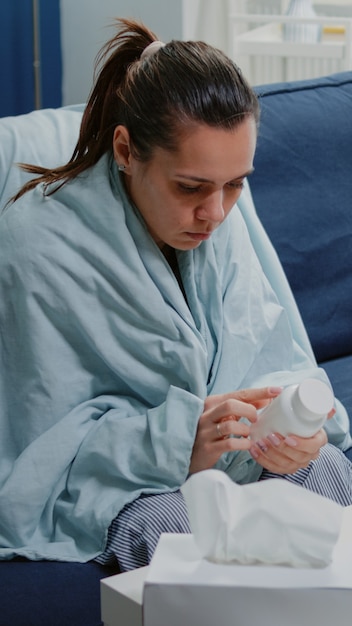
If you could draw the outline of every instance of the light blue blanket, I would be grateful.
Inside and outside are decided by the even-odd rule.
[[[105,156],[94,168],[47,199],[38,187],[4,212],[0,219],[0,297],[1,365],[0,388],[0,558],[10,558],[15,554],[36,558],[85,561],[104,551],[108,525],[124,505],[144,493],[150,494],[177,489],[186,479],[198,420],[206,395],[250,386],[279,385],[298,381],[309,375],[325,377],[316,366],[302,324],[274,253],[244,196],[242,207],[251,235],[272,284],[267,279],[253,247],[241,211],[235,207],[225,223],[194,251],[177,253],[188,305],[166,260],[148,234],[142,220],[125,197],[116,167]],[[247,453],[223,455],[217,466],[241,483],[256,480],[261,470]],[[329,426],[330,440],[344,448],[350,445],[347,416],[342,406]],[[279,299],[287,301],[288,313],[282,308]]]

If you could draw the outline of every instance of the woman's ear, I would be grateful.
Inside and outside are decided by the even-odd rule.
[[[131,158],[130,141],[129,133],[126,127],[122,125],[118,125],[115,129],[113,137],[113,150],[114,158],[121,170],[125,170],[129,167]]]

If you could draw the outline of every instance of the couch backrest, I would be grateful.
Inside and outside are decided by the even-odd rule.
[[[318,361],[322,361],[352,353],[352,71],[323,78],[257,87],[262,110],[254,172],[249,181],[258,214],[279,255],[294,294]]]
[[[5,204],[32,175],[26,173],[18,167],[18,161],[48,167],[53,167],[64,164],[71,156],[78,138],[79,130],[84,105],[74,105],[57,109],[43,109],[26,114],[12,117],[5,117],[0,119],[0,212]]]

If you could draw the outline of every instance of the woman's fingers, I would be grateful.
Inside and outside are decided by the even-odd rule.
[[[220,440],[230,437],[228,436],[244,437],[248,437],[250,432],[250,427],[246,423],[239,421],[230,417],[219,422],[213,423],[213,429],[214,439]]]
[[[334,408],[336,407],[332,408],[330,412],[328,413],[327,418],[327,419],[331,419],[336,413],[336,408]]]
[[[205,410],[203,414],[204,419],[214,423],[223,420],[238,420],[242,417],[247,418],[250,422],[255,422],[257,418],[257,412],[255,407],[251,404],[246,403],[236,399],[229,398],[219,402],[219,403],[211,408]]]
[[[199,471],[213,466],[223,453],[238,450],[249,450],[253,458],[261,465],[270,471],[284,474],[293,473],[307,465],[319,456],[320,448],[327,443],[327,436],[323,429],[312,438],[302,438],[292,435],[285,437],[275,433],[256,443],[250,441],[250,427],[246,421],[253,423],[257,420],[257,409],[261,408],[266,405],[283,391],[281,387],[265,387],[254,389],[244,389],[229,393],[209,396],[204,403],[204,411],[199,420],[198,427],[191,460],[190,472]]]
[[[251,443],[248,437],[249,428],[246,424],[232,420],[226,422],[212,423],[212,430],[200,428],[199,426],[193,448],[189,472],[190,474],[213,467],[223,453],[241,450],[249,450]],[[230,430],[230,421],[232,427]]]
[[[250,447],[250,452],[253,458],[261,465],[270,471],[284,474],[293,473],[299,469],[305,467],[319,456],[320,448],[327,443],[327,435],[322,428],[317,434],[310,438],[303,438],[292,435],[284,437],[276,433],[269,435],[268,437],[257,442]]]
[[[282,391],[282,387],[267,387],[258,389],[245,389],[227,394],[213,396],[209,396],[206,400],[204,406],[204,415],[214,421],[219,421],[223,419],[234,419],[238,420],[242,417],[246,417],[249,421],[254,422],[257,418],[257,413],[256,409],[267,404]]]
[[[282,391],[282,387],[268,387],[257,389],[245,389],[226,394],[221,394],[208,397],[204,404],[204,411],[199,420],[190,463],[190,474],[199,471],[212,467],[218,460],[223,453],[239,450],[249,450],[251,443],[249,438],[250,428],[243,418],[253,423],[257,420],[257,409],[267,404]]]
[[[261,408],[270,402],[275,397],[281,393],[283,387],[263,387],[265,388],[244,389],[225,394],[209,396],[205,401],[204,410],[207,410],[215,407],[224,402],[234,400],[239,401],[245,404],[250,404],[257,408]]]
[[[263,387],[265,388],[244,389],[238,391],[231,395],[242,402],[253,404],[256,408],[260,408],[265,405],[282,392],[283,387]]]

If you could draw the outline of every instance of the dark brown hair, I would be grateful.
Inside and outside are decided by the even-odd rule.
[[[82,118],[78,141],[70,161],[65,165],[52,169],[31,165],[21,165],[25,170],[38,176],[25,184],[13,198],[15,200],[40,183],[44,183],[45,193],[52,194],[61,186],[95,164],[104,153],[111,150],[115,126],[122,124],[128,129],[134,156],[143,161],[151,159],[155,146],[174,151],[177,147],[177,141],[181,127],[194,123],[201,123],[226,129],[232,129],[242,122],[245,116],[252,115],[258,123],[259,111],[257,97],[234,62],[219,50],[203,42],[181,41],[171,41],[146,58],[140,59],[143,50],[151,43],[157,39],[156,35],[142,24],[133,20],[116,19],[117,33],[102,49],[97,57],[95,69],[96,79]],[[57,183],[48,190],[50,183]]]

